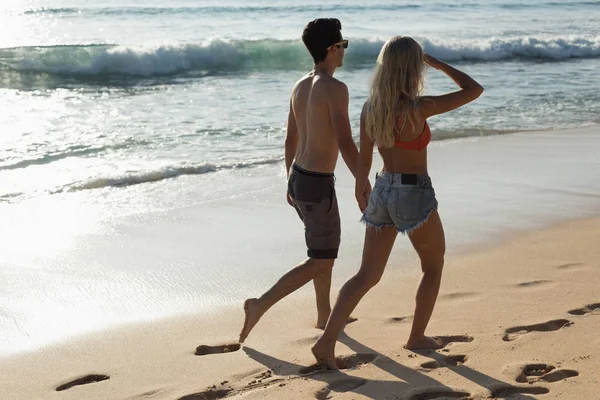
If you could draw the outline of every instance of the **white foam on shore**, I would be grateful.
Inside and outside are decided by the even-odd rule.
[[[287,270],[305,257],[302,226],[295,213],[285,202],[285,181],[282,164],[260,166],[255,169],[219,171],[213,174],[196,175],[99,193],[92,191],[62,194],[19,204],[0,204],[0,218],[7,223],[0,227],[0,280],[4,283],[0,298],[0,355],[32,349],[85,332],[121,324],[213,309],[219,306],[238,303],[245,297],[258,295],[269,287]],[[542,227],[567,219],[597,215],[600,210],[600,165],[600,129],[595,127],[552,132],[536,132],[432,142],[429,149],[430,171],[439,202],[450,254],[470,245],[495,239],[510,231]],[[358,269],[365,227],[358,222],[360,216],[354,200],[353,179],[341,160],[336,176],[343,231],[342,245],[334,276],[336,287]],[[389,268],[398,269],[416,265],[417,259],[406,238],[399,237]],[[308,285],[301,293],[310,294],[313,288]],[[381,165],[377,158],[371,176]]]

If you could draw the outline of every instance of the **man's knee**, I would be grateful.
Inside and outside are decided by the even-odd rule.
[[[330,259],[328,258],[326,259],[310,258],[309,261],[314,267],[322,273],[333,268],[334,265],[335,259]]]
[[[335,259],[321,259],[319,263],[319,269],[323,270],[324,272],[333,268],[335,261]]]

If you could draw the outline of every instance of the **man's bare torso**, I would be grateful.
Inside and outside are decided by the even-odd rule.
[[[332,173],[336,165],[339,150],[337,140],[333,130],[330,115],[330,103],[337,87],[342,83],[330,76],[312,71],[296,83],[292,93],[292,108],[298,133],[298,145],[295,157],[295,163],[306,170],[325,173]]]

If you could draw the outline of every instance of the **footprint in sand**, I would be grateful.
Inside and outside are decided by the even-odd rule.
[[[336,357],[336,364],[340,370],[351,369],[360,366],[360,365],[370,363],[376,359],[379,356],[375,354],[364,353],[352,354],[354,355]],[[307,367],[301,368],[299,371],[300,374],[304,375],[323,370],[322,366],[318,364],[314,364]]]
[[[537,395],[542,394],[546,394],[550,392],[547,388],[543,387],[527,386],[529,387],[509,386],[503,386],[495,389],[491,390],[490,397],[495,399],[496,398],[503,398],[520,394],[535,394]]]
[[[578,372],[574,370],[564,369],[555,369],[555,366],[544,364],[527,364],[522,369],[521,373],[516,379],[517,382],[524,383],[532,383],[540,381],[552,383],[572,377],[580,376]]]
[[[473,337],[465,335],[454,335],[450,336],[434,336],[433,338],[438,341],[439,344],[440,342],[441,348],[442,348],[446,347],[451,344],[454,343],[466,343],[471,342],[475,339]]]
[[[272,371],[270,370],[264,370],[264,368],[256,368],[249,371],[239,374],[234,375],[231,377],[237,380],[243,380],[257,374],[262,373],[267,373]]]
[[[259,369],[237,376],[241,380],[233,388],[228,381],[223,381],[218,385],[214,385],[206,390],[179,398],[179,400],[213,400],[230,397],[249,392],[253,392],[257,389],[265,389],[279,383],[279,386],[285,386],[284,379],[277,376],[273,376],[273,371],[269,369]]]
[[[439,361],[435,360],[421,364],[421,367],[427,369],[436,369],[449,366],[458,366],[464,364],[469,358],[465,355],[451,355],[444,357],[444,359]]]
[[[536,364],[528,364],[520,368],[520,374],[515,378],[516,382],[523,383],[533,382],[537,380],[538,377],[545,375],[549,373],[555,369],[555,367],[551,365],[543,364],[540,363]]]
[[[56,388],[56,391],[62,391],[67,390],[75,386],[83,385],[88,384],[104,381],[110,379],[110,377],[106,375],[91,374],[93,375],[87,375],[69,382],[65,384],[61,385]]]
[[[552,383],[560,381],[569,378],[579,376],[578,372],[574,370],[562,369],[558,369],[542,376],[538,380],[540,381]]]
[[[239,392],[245,392],[250,391],[256,389],[267,388],[272,386],[277,383],[283,382],[285,380],[282,378],[269,378],[264,381],[261,379],[254,380],[246,384]]]
[[[264,371],[263,371],[257,375],[254,376],[255,379],[261,380],[265,379],[270,378],[273,376],[273,371],[269,369]]]
[[[583,315],[595,312],[596,310],[600,310],[600,303],[594,303],[580,308],[568,311],[569,314],[574,315]]]
[[[392,317],[391,317],[386,320],[390,323],[402,323],[411,321],[413,318],[412,314],[411,316]]]
[[[472,398],[470,393],[465,391],[455,391],[449,388],[442,388],[438,387],[436,388],[427,388],[419,392],[408,397],[408,400],[432,400],[455,399],[459,399],[468,400]]]
[[[518,288],[535,288],[548,286],[550,284],[554,282],[550,280],[534,280],[532,281],[522,282],[515,285]]]
[[[347,379],[342,379],[335,381],[331,383],[326,387],[318,391],[315,395],[315,399],[320,400],[325,400],[331,398],[332,392],[343,393],[354,390],[366,384],[367,380],[356,378],[349,378]]]
[[[226,389],[209,389],[202,392],[197,393],[184,396],[177,400],[215,400],[224,398],[228,396],[233,389],[228,388]]]
[[[138,395],[132,397],[129,399],[147,399],[164,394],[165,390],[163,389],[153,389],[155,390],[150,390],[142,393]]]
[[[564,270],[576,270],[581,268],[585,265],[582,263],[567,263],[569,264],[564,264],[556,266],[557,269]]]
[[[511,341],[516,340],[520,336],[527,333],[532,332],[547,332],[556,331],[564,327],[571,326],[573,323],[565,319],[557,319],[538,324],[522,326],[512,327],[505,330],[505,334],[503,337],[503,341]]]
[[[233,352],[237,351],[241,348],[241,344],[237,343],[232,343],[234,344],[229,344],[213,346],[201,345],[196,348],[195,355],[200,356],[214,354],[220,354]]]
[[[456,292],[454,293],[444,294],[439,296],[440,301],[441,300],[451,301],[462,300],[473,299],[478,296],[478,293],[474,292]]]
[[[265,388],[273,385],[282,381],[283,381],[283,378],[273,377],[273,370],[267,370],[257,375],[253,376],[253,379],[246,383],[242,391],[246,391],[258,388]]]
[[[510,374],[516,382],[532,384],[540,382],[546,382],[551,383],[580,375],[577,371],[565,369],[556,369],[556,367],[552,365],[543,363],[532,363],[530,364],[518,364],[506,367],[509,376]]]

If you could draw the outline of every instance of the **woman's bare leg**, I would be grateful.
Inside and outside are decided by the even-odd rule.
[[[346,282],[340,291],[338,298],[325,328],[324,334],[312,348],[313,354],[319,363],[330,369],[337,369],[335,361],[335,346],[337,339],[350,315],[361,299],[372,287],[378,283],[383,273],[395,240],[397,232],[395,227],[385,227],[378,229],[367,227],[366,229],[362,263],[360,269],[356,275]]]
[[[410,233],[409,237],[420,258],[423,275],[418,288],[416,298],[416,305],[411,332],[405,348],[413,349],[439,348],[440,344],[433,339],[425,336],[425,331],[432,314],[440,288],[445,252],[445,238],[442,224],[438,212],[433,211],[424,225]]]

